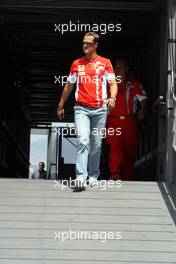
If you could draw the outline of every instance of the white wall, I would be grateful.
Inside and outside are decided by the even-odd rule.
[[[44,161],[45,163],[45,168],[47,171],[47,154],[48,136],[48,130],[46,129],[31,129],[30,140],[30,164],[31,162],[29,177],[33,171],[37,168],[38,168],[38,164],[40,161]]]

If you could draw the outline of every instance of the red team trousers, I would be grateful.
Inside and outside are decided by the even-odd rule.
[[[134,161],[136,152],[138,135],[138,126],[137,121],[134,116],[135,115],[130,115],[126,116],[109,116],[107,122],[107,128],[121,128],[121,134],[119,135],[118,136],[115,132],[112,136],[107,134],[106,141],[109,146],[110,146],[109,159],[109,164],[108,162],[110,172],[112,179],[131,180],[133,179]]]

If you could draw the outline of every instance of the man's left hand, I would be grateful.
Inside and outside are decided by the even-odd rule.
[[[145,115],[144,111],[140,110],[139,110],[136,115],[137,119],[142,121],[143,119],[144,121]]]

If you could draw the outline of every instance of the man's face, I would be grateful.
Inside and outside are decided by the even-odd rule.
[[[98,45],[97,43],[94,43],[94,37],[92,36],[85,36],[83,39],[83,45],[82,43],[83,49],[83,53],[84,51],[85,55],[89,55],[90,53],[90,55],[94,52],[95,52]]]
[[[115,64],[115,74],[119,76],[121,76],[121,80],[124,81],[127,76],[128,68],[126,62],[123,60],[117,60]]]

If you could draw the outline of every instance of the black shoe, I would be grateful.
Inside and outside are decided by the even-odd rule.
[[[77,180],[75,180],[74,192],[75,191],[79,191],[77,192],[81,191],[84,191],[86,187],[86,185],[85,181]]]

